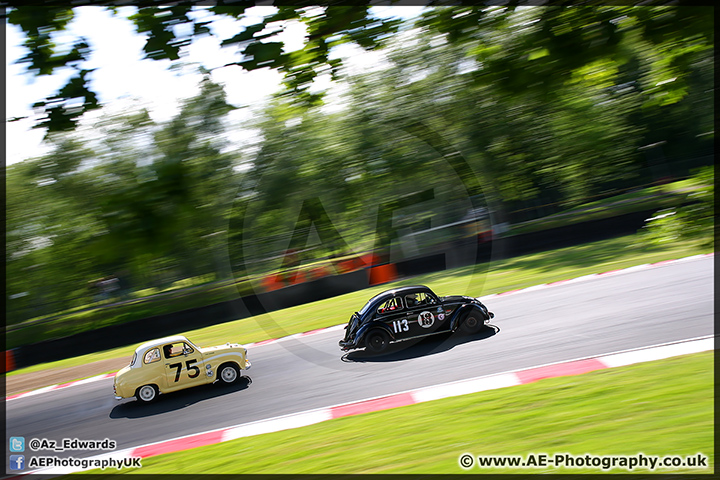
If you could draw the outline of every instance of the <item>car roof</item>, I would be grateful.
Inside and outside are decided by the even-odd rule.
[[[370,299],[367,303],[374,303],[378,301],[382,301],[392,296],[399,295],[404,295],[409,293],[426,292],[433,293],[431,294],[435,295],[429,287],[422,285],[414,285],[412,286],[406,286],[400,287],[393,289],[387,290],[378,294]]]
[[[185,336],[179,335],[175,335],[153,340],[146,342],[142,344],[136,348],[136,352],[144,351],[150,348],[156,347],[164,344],[180,342],[181,341],[191,343]]]
[[[415,285],[411,286],[406,286],[393,289],[385,291],[383,294],[394,295],[400,295],[412,292],[428,292],[433,293],[429,287],[422,285]]]

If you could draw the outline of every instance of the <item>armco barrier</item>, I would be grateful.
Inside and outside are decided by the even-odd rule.
[[[15,365],[14,356],[13,350],[7,350],[5,356],[5,360],[3,373],[11,372],[15,369]]]
[[[369,283],[372,286],[387,283],[396,280],[398,277],[395,265],[391,263],[387,263],[370,267],[367,272]]]
[[[446,253],[441,253],[399,261],[395,263],[395,267],[399,276],[412,276],[441,271],[446,269]]]
[[[502,240],[505,244],[505,256],[514,256],[567,247],[590,242],[604,240],[622,235],[633,234],[643,227],[645,220],[653,215],[658,209],[652,209],[643,211],[630,213],[614,217],[561,226],[551,229],[512,236]]]

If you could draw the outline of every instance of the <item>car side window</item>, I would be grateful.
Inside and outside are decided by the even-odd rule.
[[[147,364],[153,363],[160,360],[160,353],[159,348],[154,348],[152,349],[147,351],[144,357],[144,363]]]
[[[404,309],[401,297],[394,297],[381,304],[377,311],[380,314],[386,314]]]
[[[411,309],[419,305],[418,300],[418,295],[416,294],[410,294],[405,296],[405,302],[406,304],[408,309]]]
[[[435,305],[437,303],[435,299],[430,295],[424,292],[421,292],[416,294],[417,300],[419,306],[431,305]]]
[[[186,354],[194,353],[194,349],[184,342],[176,342],[178,343],[168,344],[163,347],[163,352],[166,359],[177,357]]]

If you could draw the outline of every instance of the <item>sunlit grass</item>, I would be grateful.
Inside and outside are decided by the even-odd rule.
[[[708,469],[661,469],[655,473],[714,473],[714,421],[713,352],[702,353],[569,377],[547,379],[532,384],[477,393],[389,410],[333,420],[302,428],[250,437],[205,447],[143,459],[141,468],[127,473],[228,474],[308,474],[405,473],[409,474],[472,473],[604,473],[599,469],[507,468],[462,470],[457,462],[460,454],[487,455],[526,455],[530,453],[591,455],[676,455],[689,456],[701,453],[708,457]],[[608,473],[650,473],[644,469],[616,470]]]
[[[464,294],[477,297],[611,270],[703,253],[712,251],[695,243],[682,242],[650,248],[637,243],[637,235],[623,237],[571,247],[423,275],[308,304],[297,306],[266,314],[184,332],[191,340],[203,346],[235,341],[250,343],[291,334],[345,323],[351,314],[358,309],[375,294],[398,285],[425,284],[441,295]],[[20,369],[8,374],[12,375],[54,368],[60,368],[87,364],[95,361],[121,357],[130,358],[136,345],[128,346]]]

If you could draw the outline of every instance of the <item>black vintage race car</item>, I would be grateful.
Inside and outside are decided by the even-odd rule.
[[[408,286],[382,292],[369,300],[361,310],[353,314],[345,328],[345,338],[338,343],[343,350],[348,350],[365,347],[368,352],[379,353],[385,350],[390,343],[433,334],[460,330],[468,334],[479,332],[494,316],[479,300],[466,296],[452,296],[438,297],[427,286]]]

